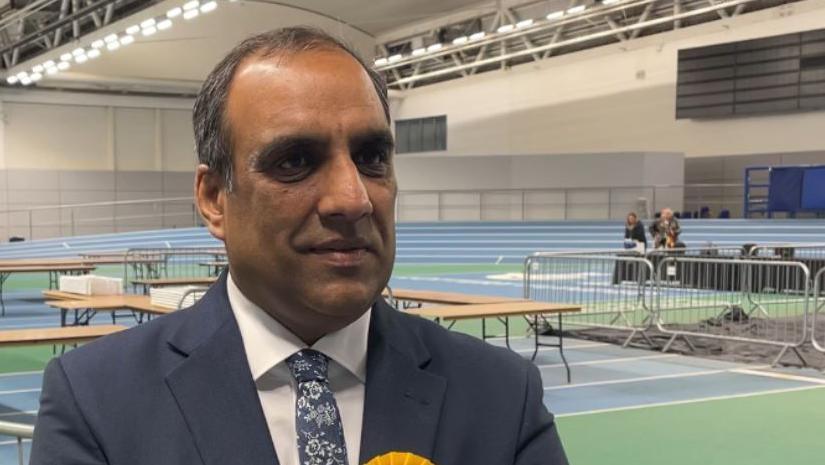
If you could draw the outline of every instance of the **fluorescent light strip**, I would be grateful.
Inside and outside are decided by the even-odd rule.
[[[498,33],[507,33],[512,31],[515,29],[515,25],[511,24],[500,26],[497,30]]]
[[[175,7],[167,12],[166,15],[167,18],[173,18],[177,17],[181,15],[183,11],[181,7]]]
[[[173,24],[171,20],[170,19],[166,19],[161,21],[157,24],[157,29],[160,30],[165,30],[171,28],[172,24]]]
[[[200,11],[203,13],[207,13],[213,11],[217,8],[217,2],[213,0],[205,4],[200,7]]]
[[[200,4],[198,0],[193,0],[188,2],[183,5],[183,10],[186,11],[192,10],[197,8]]]
[[[554,20],[558,19],[564,16],[564,12],[562,11],[555,11],[557,12],[552,12],[546,16],[546,19],[551,21]]]
[[[134,25],[127,28],[125,32],[130,35],[133,35],[139,32],[140,32],[140,26],[136,25]]]
[[[196,9],[192,9],[194,10],[188,10],[183,13],[183,17],[185,20],[189,20],[198,16],[200,12]]]
[[[456,38],[451,42],[455,45],[460,45],[464,44],[468,42],[469,38],[465,36],[461,36]]]
[[[566,12],[568,14],[575,14],[580,13],[586,10],[586,6],[584,5],[580,5],[567,9]]]
[[[119,41],[121,45],[126,46],[134,42],[135,38],[131,35],[126,35],[122,37],[121,37],[120,41]]]
[[[482,39],[486,36],[485,32],[481,31],[482,32],[477,32],[475,33],[470,35],[469,38],[472,41],[474,41]]]
[[[157,28],[155,26],[151,26],[142,30],[142,35],[145,36],[150,36],[156,33],[157,32]]]
[[[534,24],[534,20],[532,19],[526,19],[528,20],[523,20],[516,23],[516,28],[520,29],[532,26]]]
[[[444,46],[440,43],[435,43],[437,44],[433,44],[427,47],[426,51],[431,53],[434,52],[441,50],[443,47]]]
[[[154,18],[150,18],[140,23],[140,27],[143,29],[147,29],[152,27],[155,26],[156,22]]]

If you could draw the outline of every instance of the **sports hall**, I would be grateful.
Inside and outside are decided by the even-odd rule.
[[[542,376],[543,402],[554,415],[570,463],[578,465],[720,464],[725,465],[813,464],[825,460],[825,8],[825,0],[348,0],[0,0],[0,376],[0,465],[28,464],[46,363],[82,344],[164,318],[198,301],[229,265],[224,245],[209,233],[192,197],[196,158],[191,109],[205,77],[231,48],[250,35],[281,27],[316,26],[349,44],[386,79],[395,145],[394,168],[397,179],[395,265],[383,298],[397,309],[511,350],[535,364]]]

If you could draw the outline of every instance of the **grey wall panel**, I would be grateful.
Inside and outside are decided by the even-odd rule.
[[[731,67],[723,68],[688,72],[679,74],[679,83],[690,83],[723,79],[735,77],[735,68]]]
[[[781,100],[753,103],[737,103],[735,106],[735,112],[743,114],[750,113],[769,113],[784,112],[798,109],[800,101],[795,98],[793,99]]]
[[[718,94],[712,94],[683,97],[679,97],[677,100],[677,104],[679,108],[715,106],[733,103],[734,99],[734,95],[730,93],[722,93]]]
[[[785,87],[780,87],[764,89],[760,89],[745,91],[737,91],[735,94],[735,99],[737,103],[745,103],[755,101],[779,99],[797,97],[799,90],[798,86],[787,86]]]
[[[116,185],[118,191],[152,191],[157,192],[162,191],[162,173],[155,171],[129,171],[125,172],[118,172],[116,176]]]
[[[61,190],[85,190],[92,191],[96,190],[111,191],[115,190],[115,175],[113,171],[59,171],[59,185]]]
[[[807,109],[818,109],[825,108],[825,97],[805,97],[800,99],[799,104],[800,108]]]
[[[50,190],[10,189],[8,192],[8,200],[9,204],[26,205],[58,205],[60,202],[60,191],[56,189]]]
[[[59,172],[54,170],[7,170],[8,190],[18,190],[22,189],[29,190],[36,190],[40,189],[47,190],[53,190],[58,189],[59,183]]]
[[[766,87],[792,85],[796,85],[799,81],[799,73],[793,72],[791,73],[775,74],[764,76],[745,78],[739,78],[734,81],[735,90],[746,90]]]
[[[734,80],[730,79],[729,80],[715,81],[692,84],[684,84],[678,86],[677,95],[681,97],[694,94],[699,94],[732,91],[734,90]],[[793,75],[795,83],[796,75]]]
[[[163,172],[163,188],[164,192],[191,195],[194,189],[194,172]]]
[[[799,59],[788,59],[778,61],[761,63],[739,66],[736,69],[736,76],[750,76],[793,71],[799,71]]]
[[[719,106],[713,106],[697,108],[681,108],[677,110],[677,118],[689,118],[712,117],[719,117],[733,115],[734,111],[733,105],[723,105]]]

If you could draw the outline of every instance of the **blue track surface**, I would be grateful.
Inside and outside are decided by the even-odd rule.
[[[399,224],[397,228],[397,263],[521,263],[525,256],[538,251],[570,249],[616,249],[622,247],[623,223],[614,221],[557,221],[538,223],[413,223]],[[135,247],[167,248],[172,247],[216,246],[221,245],[203,228],[136,232],[54,239],[0,245],[0,259],[70,256],[98,251],[120,251]],[[702,246],[711,243],[717,246],[740,246],[745,243],[773,243],[777,242],[816,243],[825,242],[825,220],[684,220],[682,240],[689,246]]]

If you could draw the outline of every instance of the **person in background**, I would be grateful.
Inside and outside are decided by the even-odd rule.
[[[643,224],[638,219],[636,212],[631,212],[627,214],[624,238],[627,241],[644,244],[644,249],[648,246]]]
[[[673,212],[670,208],[663,208],[659,218],[650,226],[650,232],[654,239],[654,248],[675,248],[679,240],[679,236],[681,229],[678,220],[674,217]]]

